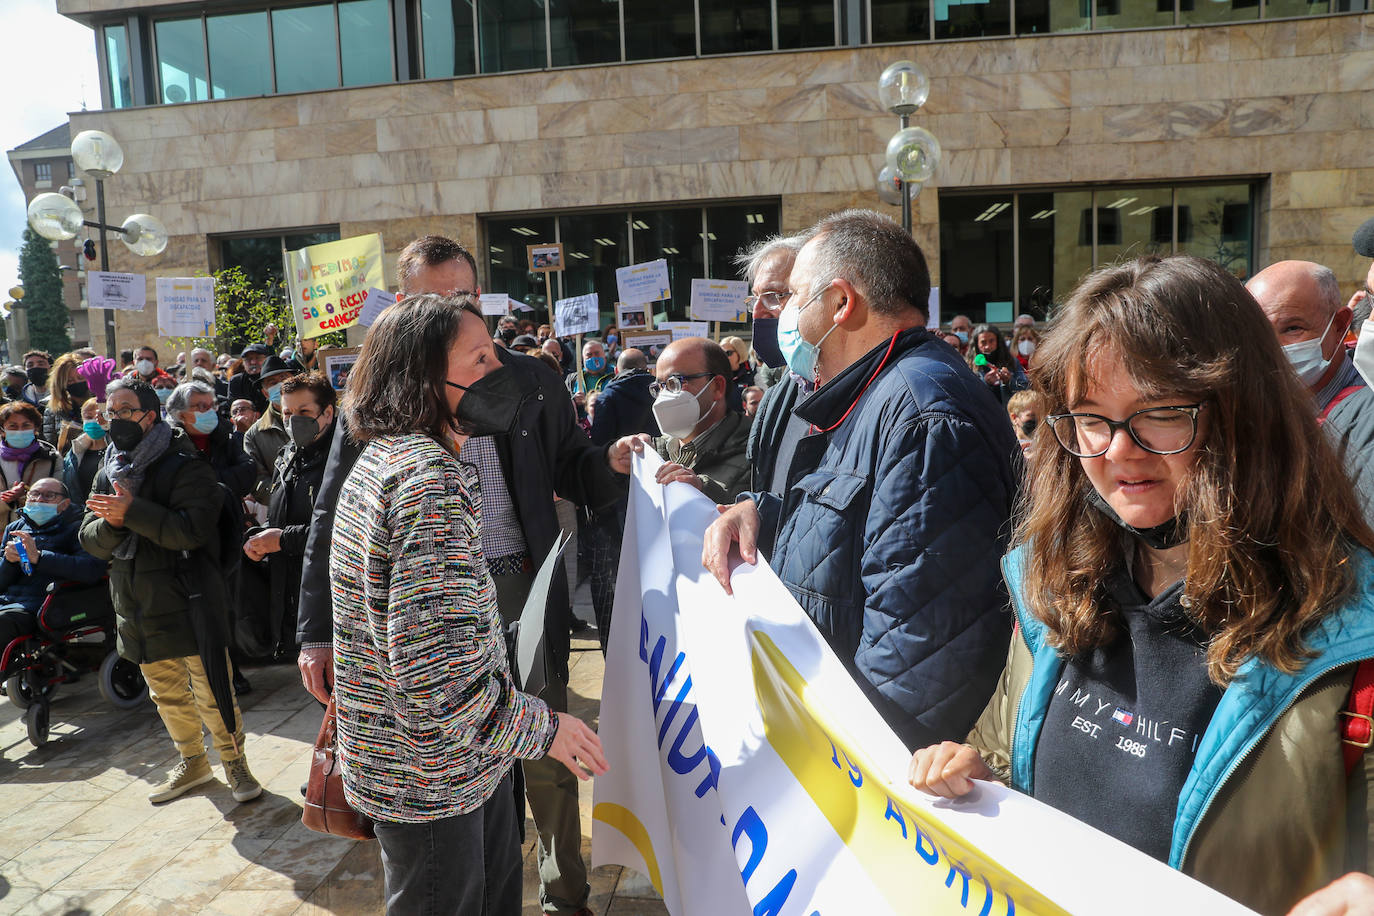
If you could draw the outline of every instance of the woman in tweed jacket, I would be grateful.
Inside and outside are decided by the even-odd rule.
[[[518,914],[521,900],[521,871],[510,769],[516,760],[553,756],[583,779],[606,770],[598,738],[585,724],[516,689],[509,670],[493,586],[480,545],[481,496],[476,471],[456,457],[466,433],[484,433],[468,418],[482,415],[483,400],[502,387],[501,368],[483,320],[469,302],[428,295],[403,301],[374,323],[351,377],[345,410],[350,435],[367,444],[340,492],[330,557],[340,758],[348,801],[375,820],[382,853],[388,913]]]

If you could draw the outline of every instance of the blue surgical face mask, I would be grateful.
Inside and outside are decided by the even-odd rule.
[[[279,405],[281,400],[281,386],[279,383],[278,385],[270,386],[267,393],[269,401],[275,405]]]
[[[7,444],[14,448],[28,448],[34,441],[36,436],[34,430],[23,430],[21,431],[9,430],[4,431],[4,438]]]
[[[584,368],[586,372],[596,374],[603,372],[606,366],[606,361],[604,357],[594,357],[587,357],[584,361]]]
[[[106,437],[106,430],[97,420],[88,420],[83,423],[83,432],[90,438],[94,440],[98,440]]]
[[[779,318],[777,331],[778,345],[789,368],[795,374],[808,381],[814,381],[820,348],[824,341],[838,326],[833,324],[819,342],[813,344],[803,339],[799,326],[800,313],[825,291],[826,287],[818,291],[802,305],[795,308],[789,307],[784,308]]]
[[[199,433],[204,434],[212,433],[217,427],[220,419],[214,409],[203,412],[194,412],[193,428]]]
[[[56,504],[30,502],[24,506],[23,513],[34,525],[40,527],[47,524],[57,517],[58,511]]]
[[[955,336],[959,339],[961,344],[967,345],[969,341],[969,332],[960,330],[961,331],[954,331]]]

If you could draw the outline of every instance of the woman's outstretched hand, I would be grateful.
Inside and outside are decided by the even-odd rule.
[[[606,773],[608,769],[599,737],[591,728],[569,713],[558,712],[559,728],[547,755],[564,764],[574,775],[583,780]]]

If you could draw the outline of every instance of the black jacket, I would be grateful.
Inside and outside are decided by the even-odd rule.
[[[252,459],[240,445],[236,447],[232,436],[234,429],[230,421],[221,419],[217,427],[210,435],[208,451],[202,455],[207,458],[214,469],[218,480],[226,485],[236,497],[243,498],[252,491],[256,478],[256,468]],[[184,430],[190,439],[190,431]]]
[[[108,563],[89,554],[82,548],[78,537],[83,515],[82,510],[74,503],[64,512],[43,526],[35,526],[22,512],[5,529],[0,542],[0,549],[14,539],[19,530],[32,535],[40,555],[30,558],[33,572],[25,576],[20,563],[7,561],[0,562],[0,601],[22,604],[31,613],[37,613],[45,598],[48,585],[53,582],[75,582],[96,583],[105,573]]]
[[[288,648],[295,639],[302,570],[316,499],[321,489],[337,425],[332,423],[320,439],[300,450],[289,444],[279,455],[272,479],[267,526],[281,529],[280,551],[269,555],[265,560],[268,571],[271,636],[278,649]]]
[[[242,371],[235,374],[228,382],[228,396],[231,405],[234,400],[247,399],[253,403],[256,411],[260,414],[266,411],[268,399],[260,390],[259,377]]]
[[[598,446],[607,446],[623,437],[643,433],[658,437],[659,428],[652,412],[654,398],[649,392],[649,387],[654,381],[654,376],[644,370],[636,370],[617,377],[606,385],[597,398],[590,434],[591,441]]]
[[[592,444],[577,423],[575,412],[560,378],[540,360],[497,347],[500,360],[534,390],[519,410],[512,432],[495,439],[508,486],[533,563],[541,563],[561,531],[552,499],[555,494],[597,512],[611,506],[623,495],[624,485],[609,467],[605,449]],[[298,641],[303,644],[332,642],[332,601],[328,565],[328,549],[332,534],[335,505],[343,483],[362,449],[343,428],[335,435],[317,498],[305,551],[299,608]],[[550,587],[546,615],[546,649],[557,670],[564,671],[569,650],[570,597],[561,563]]]

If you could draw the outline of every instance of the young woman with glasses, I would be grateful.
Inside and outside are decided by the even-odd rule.
[[[1369,779],[1374,753],[1343,760],[1342,723],[1358,664],[1374,655],[1374,534],[1360,515],[1338,456],[1319,430],[1310,396],[1289,367],[1262,313],[1240,282],[1212,261],[1179,257],[1141,259],[1095,272],[1068,298],[1038,348],[1029,376],[1051,413],[1038,431],[1037,460],[1004,570],[1018,624],[1002,681],[966,745],[949,742],[917,751],[908,771],[913,786],[946,798],[968,794],[978,779],[998,779],[1086,822],[1264,913],[1281,913],[1342,874],[1369,871]]]

